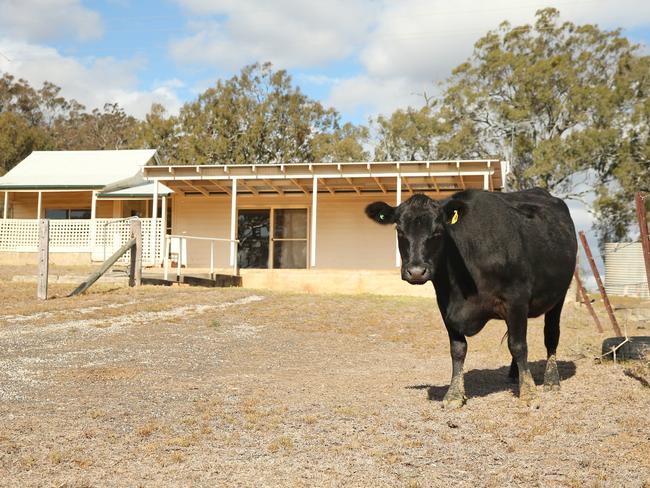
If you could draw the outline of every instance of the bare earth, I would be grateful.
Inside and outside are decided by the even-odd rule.
[[[237,289],[153,288],[128,289],[99,284],[83,297],[36,302],[34,284],[8,282],[11,270],[0,271],[0,481],[1,486],[398,486],[513,487],[517,486],[650,487],[650,392],[641,365],[596,363],[603,337],[596,333],[585,310],[566,305],[559,354],[562,391],[541,393],[542,407],[534,412],[516,400],[516,387],[507,382],[508,354],[502,322],[493,322],[469,342],[466,381],[468,404],[460,411],[443,411],[440,401],[447,388],[451,369],[446,335],[433,300],[395,297],[284,294]],[[541,321],[537,318],[529,327],[530,356],[538,384],[542,383],[544,354]],[[623,319],[630,335],[650,335],[648,321]],[[58,284],[52,291],[60,296],[71,289]]]

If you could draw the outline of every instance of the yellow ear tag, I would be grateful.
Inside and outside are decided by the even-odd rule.
[[[451,220],[451,223],[452,225],[457,223],[459,219],[458,211],[456,210],[454,210],[454,212],[453,216]]]

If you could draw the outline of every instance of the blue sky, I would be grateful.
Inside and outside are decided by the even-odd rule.
[[[85,1],[79,0],[1,0],[0,11],[0,70],[24,77],[36,85],[47,79],[62,87],[64,94],[92,107],[116,101],[132,114],[143,117],[152,101],[162,102],[172,113],[219,78],[232,76],[244,65],[257,61],[269,61],[288,70],[305,93],[338,109],[345,120],[363,123],[379,113],[391,113],[395,108],[422,103],[422,92],[435,93],[436,85],[470,54],[473,41],[504,19],[519,24],[532,21],[535,10],[550,4],[533,0],[496,0],[488,4],[473,0],[442,1],[436,0],[402,0],[394,3],[381,0],[277,0],[272,2],[257,0],[164,0],[159,2],[124,0]],[[650,1],[560,0],[551,4],[560,9],[564,18],[579,23],[596,23],[605,28],[621,27],[631,39],[650,46]]]
[[[535,10],[550,6],[560,9],[562,18],[579,24],[593,23],[607,29],[622,28],[624,35],[641,44],[646,54],[650,45],[650,0],[558,0],[552,3],[536,0],[493,0],[489,3],[476,0],[327,0],[156,0],[0,0],[0,70],[26,79],[38,87],[45,79],[62,87],[63,94],[93,108],[108,102],[117,102],[130,114],[143,118],[153,102],[161,103],[172,113],[220,78],[232,76],[248,63],[268,61],[290,72],[295,82],[308,95],[338,109],[344,120],[364,124],[371,117],[410,105],[422,104],[422,93],[435,94],[437,84],[470,55],[473,44],[479,37],[506,19],[515,25],[533,22]],[[593,220],[585,208],[574,203],[571,207],[578,229],[589,230]]]

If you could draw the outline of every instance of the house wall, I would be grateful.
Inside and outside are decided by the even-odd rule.
[[[90,191],[48,192],[44,191],[42,195],[42,216],[45,217],[45,209],[52,208],[75,209],[90,209],[92,202],[92,194]],[[12,218],[21,219],[32,219],[37,218],[38,212],[38,192],[10,192],[9,201],[9,206],[12,211]],[[105,200],[97,200],[97,218],[109,218],[121,216],[119,212],[116,208],[113,201]]]
[[[334,195],[327,193],[319,193],[317,211],[317,240],[316,269],[359,269],[374,270],[395,268],[395,232],[393,226],[380,226],[366,217],[364,209],[367,204],[380,199],[394,204],[395,195]],[[230,238],[231,200],[229,196],[217,196],[211,197],[175,194],[172,200],[172,234],[185,234],[190,236]],[[311,219],[311,194],[258,196],[244,194],[237,197],[237,209],[306,207]],[[189,267],[208,267],[210,263],[210,243],[188,240],[187,263]],[[216,244],[215,267],[228,267],[229,255],[229,243]],[[309,235],[307,245],[308,253],[310,248]]]

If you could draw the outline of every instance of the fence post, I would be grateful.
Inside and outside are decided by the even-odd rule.
[[[49,260],[49,219],[41,219],[39,223],[39,254],[38,277],[37,298],[43,300],[47,300],[48,288]]]
[[[650,292],[650,238],[648,234],[648,225],[646,217],[645,200],[646,197],[643,197],[640,192],[636,192],[635,199],[637,217],[640,229],[640,237],[642,245],[642,250],[644,259],[648,288]]]
[[[589,296],[587,295],[586,291],[583,286],[581,280],[579,276],[578,270],[576,270],[574,274],[575,281],[577,286],[577,292],[581,298],[578,301],[578,303],[583,302],[586,306],[595,323],[597,329],[599,333],[603,333],[602,327],[598,317],[595,312],[590,302]]]
[[[614,331],[619,336],[623,335],[618,324],[602,282],[585,235],[583,231],[579,231],[579,236],[587,257],[594,276],[602,298]]]
[[[130,222],[131,232],[131,237],[135,239],[135,245],[131,248],[130,265],[129,286],[141,286],[142,280],[142,228],[140,219],[135,219]]]

